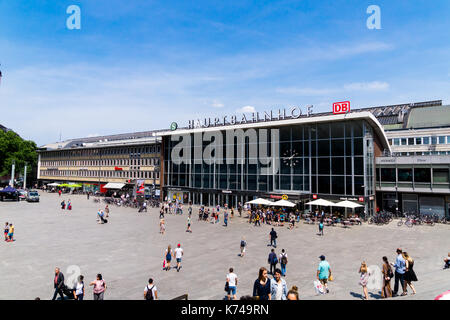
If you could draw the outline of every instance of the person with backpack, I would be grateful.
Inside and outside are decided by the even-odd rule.
[[[66,206],[64,199],[61,203],[61,209],[64,210]]]
[[[288,262],[287,255],[285,251],[285,249],[282,249],[281,253],[279,257],[279,259],[281,267],[281,275],[285,277],[286,273],[286,266]]]
[[[246,247],[247,245],[244,237],[242,237],[240,244],[240,257],[243,257],[245,253]]]
[[[271,251],[268,257],[268,262],[270,266],[270,274],[274,275],[275,270],[278,263],[278,259],[274,249],[271,249]]]
[[[144,292],[144,299],[147,300],[156,300],[158,299],[157,294],[157,289],[156,285],[153,284],[153,280],[151,277],[148,281],[148,285],[145,287]]]

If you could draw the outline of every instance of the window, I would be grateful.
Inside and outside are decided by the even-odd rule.
[[[408,138],[408,145],[414,145],[414,138]]]
[[[417,145],[421,145],[422,141],[422,138],[418,137],[420,138],[415,138],[416,142],[415,140],[416,144]]]
[[[437,137],[431,137],[431,143],[432,145],[436,145],[437,143]]]
[[[387,182],[395,182],[396,180],[396,175],[395,168],[381,168],[381,180]]]
[[[398,146],[400,143],[399,144],[400,140],[399,138],[394,138],[394,145]]]
[[[431,181],[431,169],[429,168],[414,168],[414,180],[415,182],[430,183]]]
[[[438,143],[441,144],[445,144],[445,138],[447,137],[443,136],[439,136],[438,139]]]
[[[449,169],[433,169],[433,182],[436,183],[449,183]]]
[[[427,144],[426,145],[430,144],[430,138],[428,137],[423,137],[423,144]]]
[[[402,146],[407,144],[407,139],[405,138],[401,138],[401,144]]]
[[[406,168],[408,169],[398,169],[398,181],[405,182],[412,182],[412,169],[410,168]]]

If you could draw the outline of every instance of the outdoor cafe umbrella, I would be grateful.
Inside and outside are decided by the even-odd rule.
[[[264,205],[273,205],[274,203],[268,200],[260,198],[258,198],[251,201],[245,203],[249,204]]]
[[[47,186],[59,186],[59,183],[54,182],[54,183],[47,184]]]
[[[350,208],[354,210],[355,208],[360,207],[365,207],[362,205],[348,200],[344,200],[344,201],[339,202],[335,204],[334,205],[338,207],[344,207],[345,209],[345,217],[347,217],[347,208]]]
[[[335,206],[335,203],[332,202],[324,199],[316,199],[316,200],[306,203],[306,205],[312,205],[323,206],[327,206],[331,207]],[[332,212],[330,208],[330,213]]]
[[[318,200],[311,201],[305,204],[307,205],[311,205],[326,206],[335,206],[336,204],[330,201],[329,201],[322,199],[316,199]]]
[[[289,207],[295,207],[296,205],[296,204],[286,200],[281,200],[277,201],[271,204],[274,206]]]

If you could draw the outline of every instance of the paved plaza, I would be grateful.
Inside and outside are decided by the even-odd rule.
[[[239,280],[237,296],[252,294],[253,283],[261,266],[268,267],[267,260],[270,225],[255,227],[236,215],[225,228],[222,222],[215,225],[198,220],[196,207],[192,216],[192,233],[185,232],[187,223],[187,205],[183,215],[166,215],[166,235],[159,234],[159,210],[150,208],[147,213],[138,213],[136,209],[111,207],[109,222],[103,225],[96,223],[96,210],[106,207],[104,202],[98,203],[81,195],[61,196],[41,192],[41,203],[13,202],[0,202],[0,223],[13,222],[15,226],[15,243],[0,242],[0,299],[52,299],[54,268],[59,265],[67,281],[75,272],[68,266],[78,266],[85,277],[85,285],[95,279],[96,273],[102,273],[108,287],[104,299],[143,299],[143,290],[149,277],[153,278],[158,288],[159,299],[170,299],[187,293],[190,299],[224,299],[225,276],[230,266],[234,267]],[[359,277],[358,271],[361,261],[365,260],[369,266],[381,265],[384,254],[393,262],[395,258],[395,249],[400,246],[415,259],[415,271],[419,280],[415,284],[418,295],[393,299],[430,299],[450,288],[450,270],[442,270],[444,258],[450,250],[450,225],[422,226],[409,228],[391,223],[386,226],[374,226],[365,224],[348,228],[336,227],[325,227],[324,237],[317,236],[317,225],[307,225],[302,222],[292,231],[284,227],[275,227],[278,234],[276,253],[286,248],[289,259],[286,279],[288,287],[295,285],[299,288],[300,299],[360,299],[362,291],[358,283]],[[330,295],[315,296],[313,285],[320,254],[325,255],[330,264],[335,280],[330,285]],[[174,248],[180,242],[185,252],[181,272],[162,270],[163,253],[169,243]],[[248,247],[244,259],[238,256],[241,236],[246,236]],[[60,202],[71,198],[73,205],[73,211],[60,210]],[[370,290],[369,298],[380,299],[379,290]],[[92,299],[92,287],[86,287],[86,299]]]

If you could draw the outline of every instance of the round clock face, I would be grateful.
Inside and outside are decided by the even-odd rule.
[[[298,155],[295,150],[289,150],[283,153],[283,163],[288,166],[295,167],[297,164],[298,166],[299,160],[294,157],[298,157]]]

